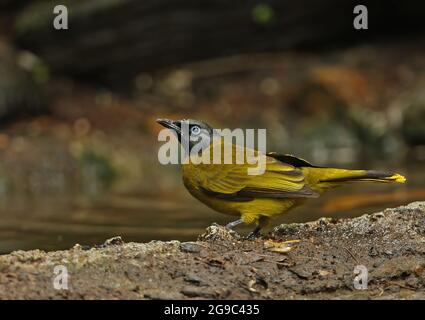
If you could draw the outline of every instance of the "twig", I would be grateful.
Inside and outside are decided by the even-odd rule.
[[[350,255],[354,260],[357,264],[360,264],[358,260],[354,255],[348,248],[344,247],[343,247]]]

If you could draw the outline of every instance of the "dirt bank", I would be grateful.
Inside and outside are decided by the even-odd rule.
[[[178,299],[197,298],[236,299],[361,298],[384,299],[392,298],[425,299],[425,202],[416,202],[405,206],[353,219],[335,221],[324,219],[305,224],[281,225],[265,238],[252,241],[241,239],[237,234],[217,226],[212,226],[195,242],[177,242],[124,243],[118,238],[107,241],[104,245],[94,248],[84,248],[78,245],[69,250],[53,252],[31,251],[18,251],[0,257],[0,299],[22,298],[85,299],[112,298],[125,299]],[[367,266],[369,282],[367,290],[358,290],[353,288],[354,268],[358,265]],[[54,267],[58,265],[66,266],[69,273],[68,290],[54,290]],[[287,240],[301,240],[284,244]]]

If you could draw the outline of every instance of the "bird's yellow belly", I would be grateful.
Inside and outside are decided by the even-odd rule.
[[[218,199],[212,196],[208,196],[197,190],[188,189],[193,196],[206,205],[215,210],[222,213],[241,217],[245,223],[250,223],[258,221],[259,218],[264,217],[272,218],[283,214],[295,206],[301,204],[300,199],[277,199],[257,198],[250,201],[237,201]]]

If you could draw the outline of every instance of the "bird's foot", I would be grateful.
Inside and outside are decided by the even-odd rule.
[[[237,226],[242,223],[243,223],[242,219],[238,219],[238,220],[228,223],[225,227],[228,229],[232,230]]]
[[[256,227],[253,231],[248,234],[246,238],[248,240],[255,240],[260,237],[262,236],[261,229],[260,227]]]

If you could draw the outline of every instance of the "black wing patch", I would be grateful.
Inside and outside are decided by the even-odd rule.
[[[286,154],[279,154],[275,152],[271,152],[266,154],[267,156],[271,157],[280,161],[291,165],[295,167],[319,167],[313,165],[307,161],[301,158],[296,157],[292,155]]]

